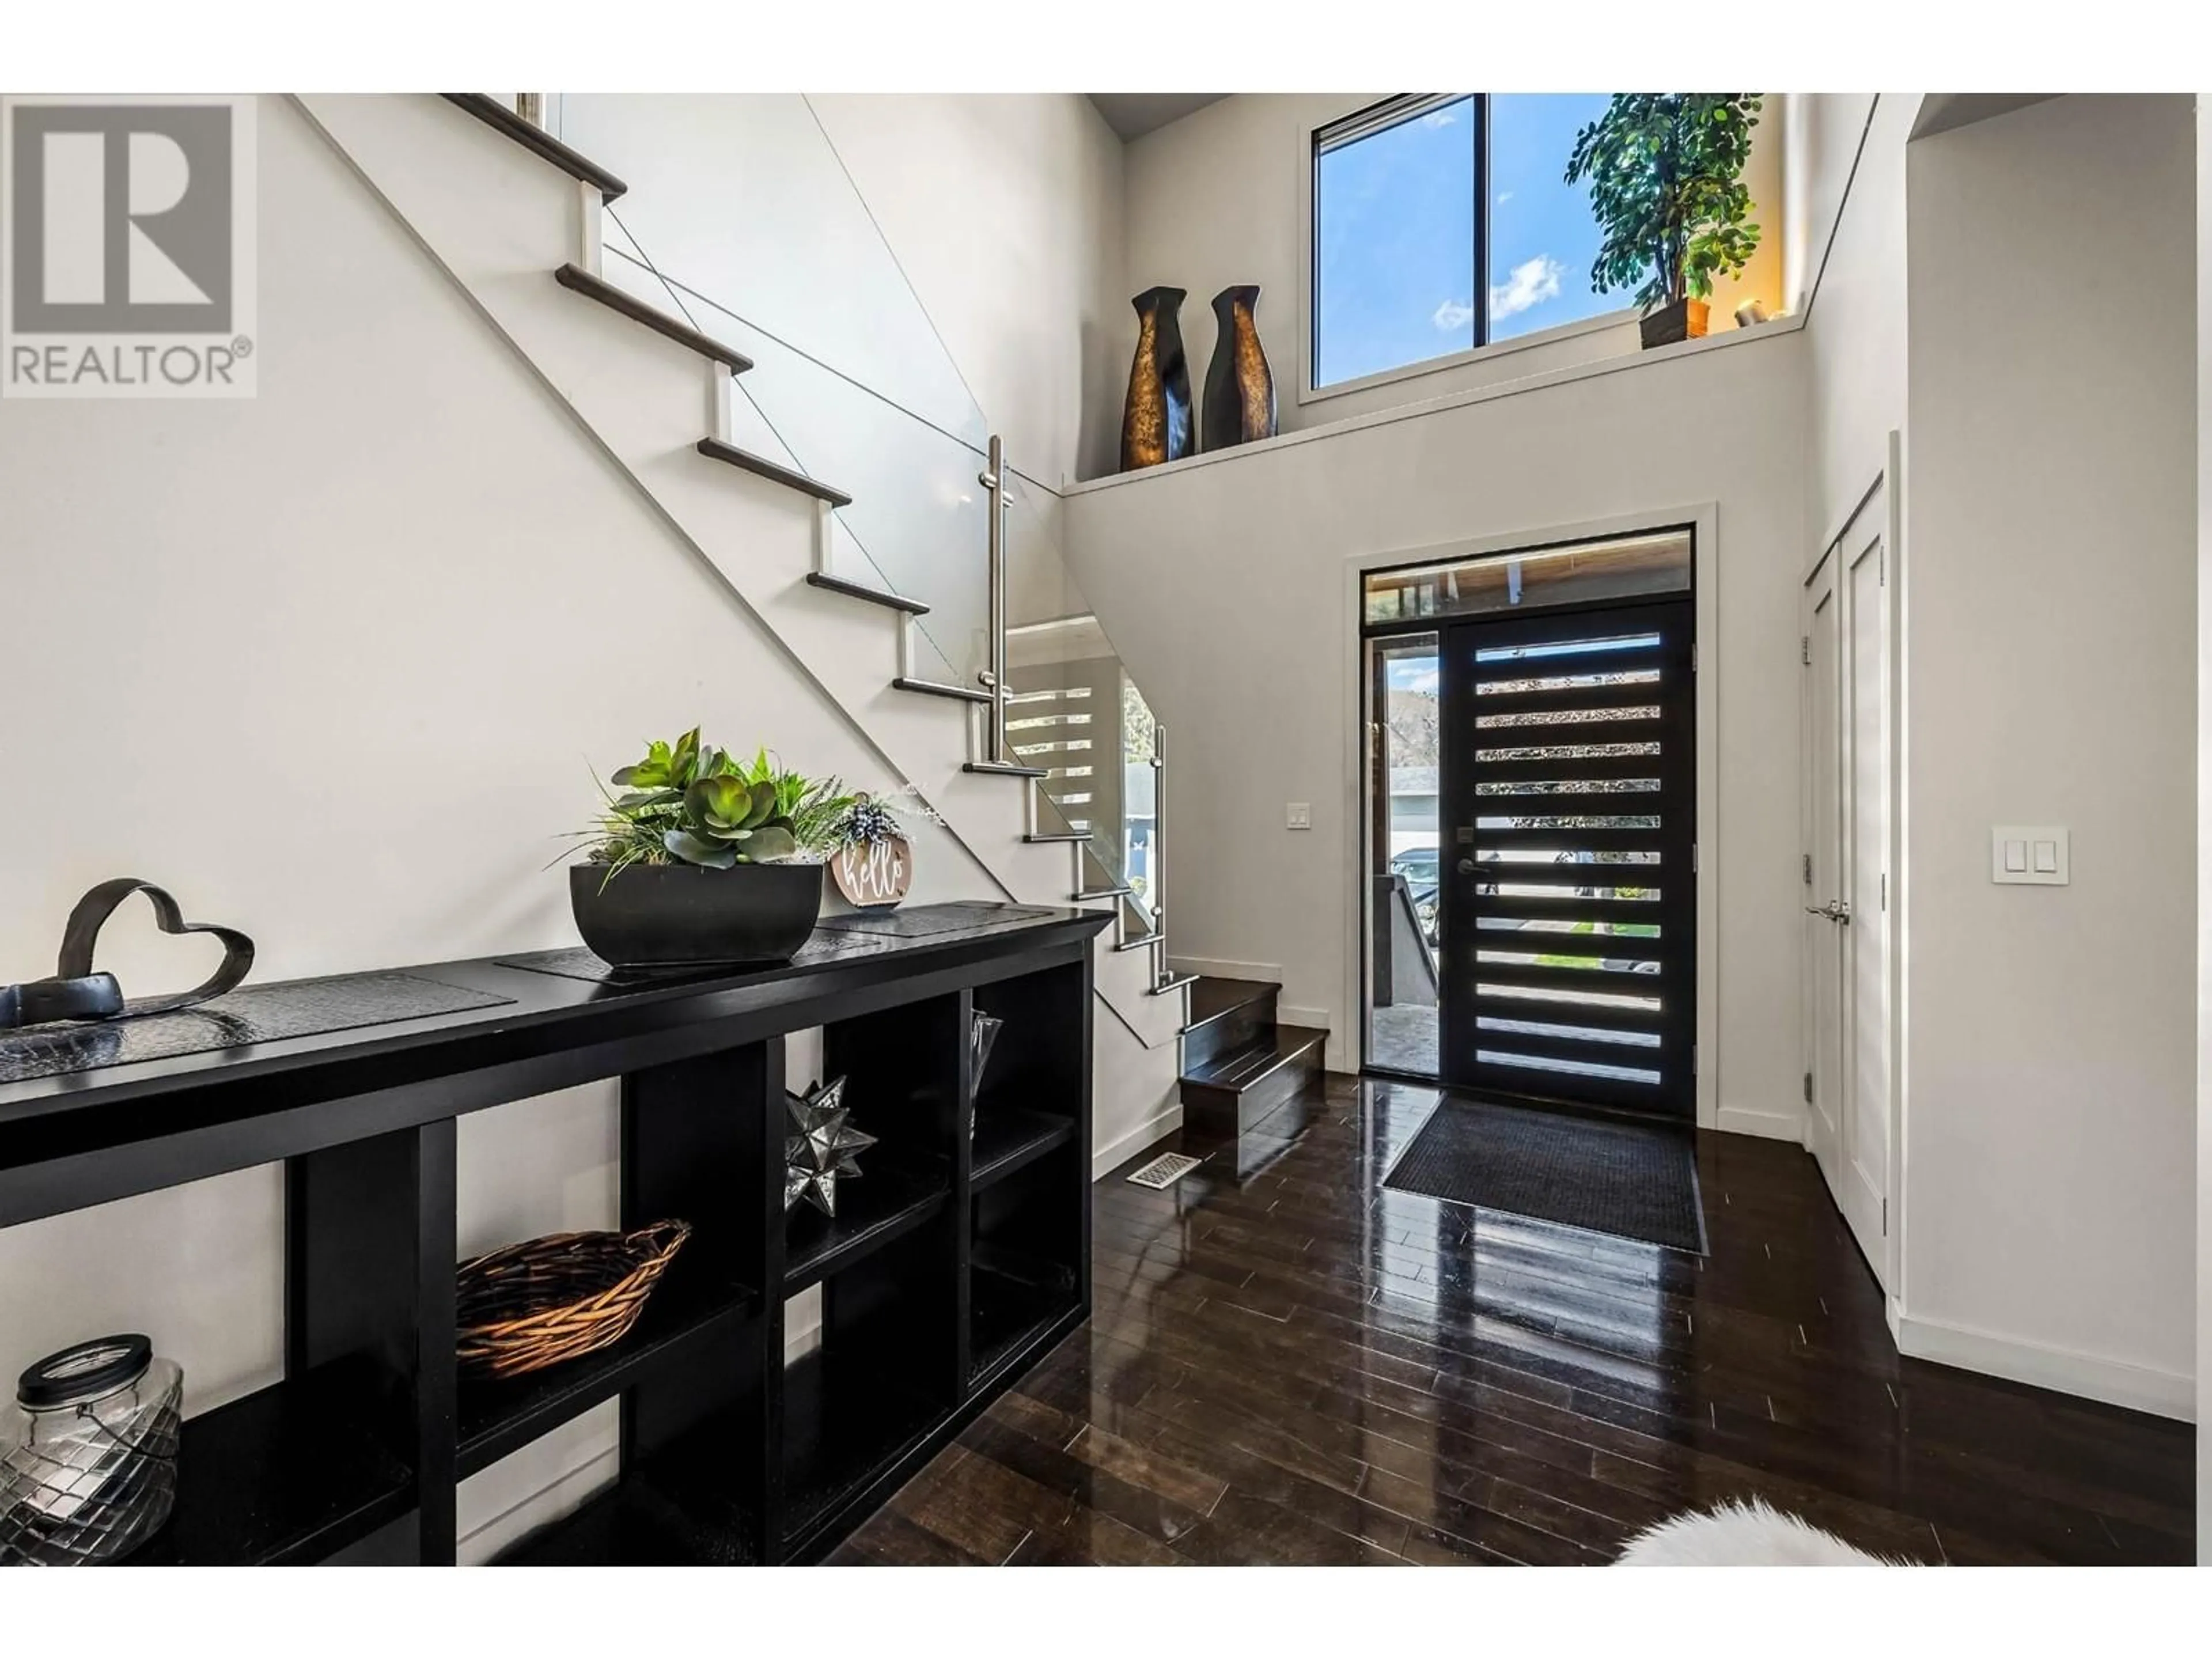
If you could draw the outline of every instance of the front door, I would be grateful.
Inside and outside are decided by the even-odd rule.
[[[1443,629],[1442,847],[1443,1082],[1476,1091],[1695,1121],[1696,825],[1694,603],[1687,599],[1455,623]]]

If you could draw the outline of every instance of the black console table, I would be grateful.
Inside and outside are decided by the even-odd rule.
[[[502,1559],[532,1564],[776,1563],[816,1559],[1090,1310],[1091,945],[1104,913],[975,906],[902,914],[902,933],[823,927],[790,966],[757,972],[599,978],[574,954],[448,963],[402,971],[496,1002],[457,1012],[0,1084],[0,1227],[277,1160],[286,1182],[284,1380],[187,1422],[172,1522],[135,1559],[191,1564],[453,1560],[455,1483],[598,1402],[621,1399],[620,1479],[580,1510],[525,1539]],[[455,1120],[465,1113],[614,1076],[621,1079],[621,1224],[683,1218],[695,1231],[621,1345],[507,1383],[461,1383],[454,1372]],[[829,1218],[783,1206],[785,1036],[817,1025],[857,1127],[878,1138]],[[824,1292],[821,1346],[786,1367],[785,1300],[817,1284]],[[1005,1019],[980,1091],[971,1073],[969,1030],[975,1009]],[[161,1238],[116,1241],[157,1258]]]

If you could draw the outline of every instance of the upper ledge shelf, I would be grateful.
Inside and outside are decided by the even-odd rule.
[[[1358,431],[1652,365],[1674,362],[1737,345],[1781,337],[1803,327],[1803,314],[1793,313],[1748,328],[1734,328],[1700,338],[1567,366],[1283,434],[1271,439],[1196,455],[1165,464],[1088,480],[1066,480],[1058,492],[1064,497],[1085,495],[1257,456]]]

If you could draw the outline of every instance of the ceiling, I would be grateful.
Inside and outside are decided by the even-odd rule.
[[[1125,142],[1137,138],[1228,95],[1221,94],[1086,94],[1117,135]]]

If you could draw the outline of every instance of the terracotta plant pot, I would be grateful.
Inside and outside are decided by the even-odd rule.
[[[605,866],[586,863],[570,866],[571,905],[583,940],[600,958],[617,966],[643,967],[787,963],[810,938],[822,902],[823,866],[819,864],[759,864],[715,871],[685,865],[632,866],[609,878]]]
[[[1703,337],[1707,334],[1710,308],[1707,301],[1686,298],[1676,301],[1644,315],[1640,320],[1641,346],[1647,349],[1692,338]]]

